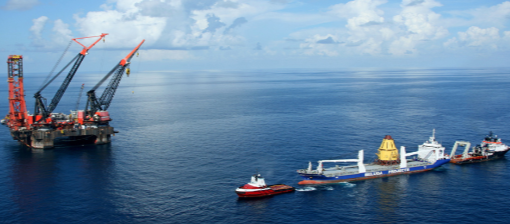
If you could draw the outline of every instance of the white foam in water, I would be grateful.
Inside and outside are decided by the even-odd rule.
[[[356,186],[356,184],[346,182],[343,184],[345,187],[350,187],[348,188]]]
[[[313,191],[318,190],[314,187],[302,187],[304,188],[299,188],[295,190],[297,191]]]
[[[331,186],[327,186],[327,187],[323,189],[327,190],[333,190],[335,189]]]

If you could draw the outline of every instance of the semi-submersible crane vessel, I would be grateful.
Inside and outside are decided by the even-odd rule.
[[[35,102],[34,114],[29,114],[26,107],[23,83],[23,55],[10,55],[7,60],[8,68],[9,102],[9,112],[2,121],[10,130],[11,135],[14,139],[27,146],[33,148],[41,149],[54,147],[54,141],[58,138],[67,138],[71,140],[82,141],[98,144],[103,144],[111,142],[111,136],[117,132],[108,124],[111,119],[107,110],[110,105],[114,95],[125,71],[129,75],[129,67],[131,59],[143,43],[144,40],[124,58],[102,79],[91,90],[87,92],[87,104],[85,110],[79,110],[73,111],[68,115],[61,113],[53,113],[82,62],[89,50],[108,34],[104,33],[98,36],[78,38],[71,39],[83,47],[80,53],[71,60],[65,67],[46,83],[34,94]],[[55,94],[48,106],[45,102],[46,100],[40,93],[72,64],[72,66],[60,87]],[[98,99],[96,96],[95,91],[111,76],[110,82]],[[87,47],[77,40],[85,38],[99,38]]]

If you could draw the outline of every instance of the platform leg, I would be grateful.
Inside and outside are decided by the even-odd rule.
[[[50,138],[37,139],[33,136],[31,136],[31,147],[37,149],[44,149],[53,148],[54,146],[54,139],[50,137]]]
[[[97,137],[95,141],[95,144],[99,144],[97,145],[109,143],[111,142],[111,135],[109,134],[101,134],[97,135]]]

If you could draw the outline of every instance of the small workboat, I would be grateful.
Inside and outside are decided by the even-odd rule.
[[[295,191],[294,187],[282,184],[278,184],[267,186],[263,177],[259,174],[254,174],[251,178],[250,182],[236,189],[235,191],[240,198],[244,198],[263,197],[279,194],[291,192]]]
[[[488,161],[504,157],[506,153],[510,150],[510,147],[502,143],[501,138],[499,138],[491,132],[483,140],[480,145],[473,147],[471,152],[469,152],[469,142],[465,142],[466,148],[462,155],[455,155],[456,145],[462,145],[457,143],[452,150],[450,162],[456,164],[462,164]]]

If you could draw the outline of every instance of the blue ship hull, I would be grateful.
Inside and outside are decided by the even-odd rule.
[[[403,168],[387,167],[387,170],[371,171],[367,168],[367,172],[347,175],[333,175],[314,174],[310,174],[300,173],[304,181],[302,181],[297,184],[317,184],[332,183],[354,181],[392,176],[404,174],[408,174],[427,171],[437,168],[444,164],[449,162],[451,159],[442,159],[437,161],[433,164],[416,166],[412,167]],[[379,167],[385,167],[378,165],[372,165]]]

